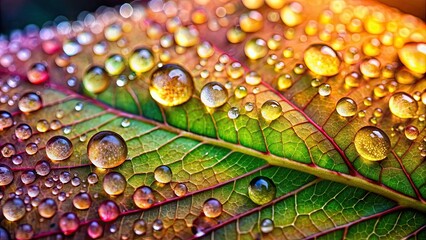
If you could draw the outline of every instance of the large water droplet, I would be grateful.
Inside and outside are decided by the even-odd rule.
[[[287,4],[281,9],[280,16],[281,14],[281,19],[284,23],[285,24],[290,27],[293,27],[300,24],[303,20],[303,6],[298,2],[291,2]]]
[[[129,59],[129,65],[130,69],[138,74],[142,73],[147,72],[153,68],[155,64],[154,56],[150,50],[146,48],[137,48],[139,49],[135,49]]]
[[[304,53],[304,60],[305,64],[310,70],[316,74],[324,76],[331,76],[336,75],[339,71],[341,61],[338,56],[336,52],[330,47],[324,44],[313,44],[306,49]]]
[[[343,117],[349,117],[354,116],[357,112],[357,106],[356,102],[352,99],[348,97],[343,97],[338,101],[336,106],[336,110],[339,115]]]
[[[133,200],[134,202],[137,206],[138,207],[142,209],[147,209],[151,207],[154,204],[155,198],[154,194],[151,188],[146,186],[143,186],[136,189],[133,195]]]
[[[52,199],[50,198],[46,198],[42,200],[38,206],[38,211],[41,217],[45,218],[49,218],[53,217],[56,213],[58,209],[56,202]]]
[[[119,217],[120,213],[120,210],[118,206],[114,201],[110,200],[105,200],[107,201],[102,202],[98,208],[98,213],[101,220],[105,222],[110,222],[115,220]]]
[[[377,161],[385,159],[388,154],[390,150],[390,141],[386,133],[380,129],[376,127],[371,126],[367,126],[362,128],[356,133],[354,141],[355,147],[360,156],[368,160]]]
[[[9,184],[13,181],[14,177],[14,176],[13,172],[11,168],[3,164],[0,164],[0,186],[5,186]]]
[[[21,111],[26,113],[33,112],[39,110],[42,106],[42,101],[41,97],[37,94],[33,92],[27,92],[29,93],[25,93],[20,99],[18,103],[18,106]]]
[[[73,145],[71,141],[66,137],[62,136],[55,136],[51,138],[50,138],[46,144],[46,153],[49,159],[57,161],[65,160],[71,156],[73,152]]]
[[[263,118],[267,121],[272,121],[276,119],[280,116],[282,112],[282,108],[279,102],[278,102],[274,100],[267,100],[261,107],[261,114]]]
[[[154,100],[165,106],[176,106],[182,104],[186,102],[192,97],[193,91],[193,81],[192,77],[189,72],[180,66],[175,64],[167,64],[155,70],[151,77],[150,93]]]
[[[210,198],[205,201],[203,205],[203,211],[204,215],[210,218],[215,218],[219,216],[222,212],[222,206],[221,202],[214,198]]]
[[[412,71],[417,73],[424,74],[426,71],[426,43],[407,43],[398,51],[398,55],[401,61],[406,67]]]
[[[80,221],[78,217],[75,213],[69,212],[62,215],[59,220],[59,226],[64,235],[70,235],[77,231],[79,227],[80,223]]]
[[[262,205],[268,203],[274,199],[276,194],[276,189],[275,185],[270,179],[265,177],[260,176],[253,179],[252,179],[248,187],[248,193],[251,200],[255,203],[259,205]]]
[[[416,101],[408,94],[404,92],[399,92],[394,94],[393,94],[389,101],[389,108],[394,115],[401,118],[411,118],[415,116],[418,109],[418,105]]]
[[[24,201],[19,198],[11,198],[5,201],[2,207],[2,211],[3,215],[7,220],[12,221],[17,221],[24,217],[25,213],[26,213]]]
[[[200,97],[203,104],[208,107],[212,108],[216,108],[221,106],[226,103],[228,97],[228,93],[224,86],[221,84],[217,82],[209,82],[203,87],[200,93]]]
[[[83,77],[83,85],[85,89],[91,93],[97,94],[102,92],[106,90],[110,84],[110,80],[108,75],[105,70],[101,67],[97,66],[93,66],[87,70]]]
[[[118,166],[122,164],[126,160],[127,154],[128,149],[126,143],[122,137],[116,133],[109,131],[101,131],[94,135],[90,140],[87,147],[87,154],[89,159],[96,167],[103,168],[113,168]]]

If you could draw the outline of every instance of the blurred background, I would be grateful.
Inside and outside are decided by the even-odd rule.
[[[71,20],[76,19],[79,13],[83,11],[87,11],[92,12],[102,5],[109,6],[114,6],[131,1],[119,0],[69,0],[65,1],[51,0],[0,0],[0,33],[6,34],[15,29],[21,29],[30,24],[35,24],[41,27],[45,22],[54,20],[57,17],[61,15]],[[426,0],[377,0],[390,6],[398,8],[402,11],[412,14],[426,21]]]

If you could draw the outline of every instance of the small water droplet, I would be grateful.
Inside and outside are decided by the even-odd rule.
[[[33,92],[27,92],[29,93],[25,93],[20,99],[18,103],[18,106],[21,111],[25,113],[33,112],[39,110],[42,106],[42,101],[41,97],[37,94]]]
[[[261,114],[263,118],[267,121],[272,121],[278,118],[282,113],[282,108],[279,102],[278,102],[274,100],[268,100],[262,105],[261,110]]]
[[[271,201],[275,198],[276,192],[276,188],[274,183],[270,179],[265,177],[260,176],[252,179],[248,187],[248,193],[251,200],[255,203],[259,205],[263,205],[270,202]]]
[[[260,226],[260,231],[261,229],[262,233],[269,233],[273,231],[274,229],[274,222],[270,219],[268,218],[264,218],[266,219],[263,219]]]
[[[78,217],[75,213],[69,212],[62,215],[59,220],[59,226],[64,235],[70,235],[77,231],[79,227],[80,223],[80,221]]]
[[[58,209],[56,202],[52,199],[50,198],[46,198],[42,200],[38,206],[38,212],[42,218],[49,218],[53,217],[56,213]]]
[[[120,210],[118,206],[114,201],[110,200],[106,200],[100,204],[98,208],[98,212],[100,219],[104,222],[110,222],[116,220],[119,216],[120,214]]]
[[[367,126],[362,128],[356,133],[354,141],[355,147],[360,156],[368,160],[374,161],[378,161],[382,160],[386,158],[390,150],[390,141],[386,133],[380,129],[376,127],[371,126]]]
[[[210,218],[215,218],[219,216],[222,212],[222,206],[221,202],[214,198],[210,198],[205,201],[203,205],[203,211],[204,215]]]
[[[336,75],[339,71],[341,61],[336,51],[329,46],[324,44],[313,44],[306,49],[304,53],[304,60],[305,64],[310,70],[316,74],[324,76],[331,76]]]
[[[216,108],[221,106],[226,103],[228,97],[228,93],[224,86],[221,84],[217,82],[209,82],[203,87],[200,93],[200,97],[203,104],[208,107],[212,108]]]
[[[122,164],[126,160],[127,154],[127,144],[121,136],[116,133],[109,131],[102,131],[95,134],[90,140],[87,147],[87,154],[89,159],[96,167],[103,168],[113,168],[118,166]]]
[[[172,179],[172,172],[170,168],[167,166],[163,165],[158,167],[154,170],[154,177],[157,182],[165,184],[170,182]]]
[[[416,101],[408,94],[404,92],[399,92],[394,94],[393,94],[389,101],[389,108],[394,115],[400,118],[411,118],[415,116],[418,108],[418,105]]]
[[[66,137],[62,136],[55,136],[51,138],[50,138],[46,144],[46,153],[49,159],[57,161],[60,161],[64,160],[68,158],[72,155],[73,151],[73,145],[71,141]]]
[[[339,115],[343,117],[350,117],[354,116],[357,112],[357,106],[356,102],[352,99],[348,97],[343,97],[338,101],[336,106],[336,110]]]
[[[133,195],[133,200],[136,206],[142,209],[147,209],[151,207],[154,203],[155,199],[154,194],[151,188],[146,186],[143,186],[136,189]]]

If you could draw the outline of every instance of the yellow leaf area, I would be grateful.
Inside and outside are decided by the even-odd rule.
[[[73,238],[180,238],[243,239],[359,238],[424,237],[426,202],[425,124],[426,84],[424,76],[426,26],[420,20],[371,1],[198,1],[151,1],[146,6],[126,4],[116,9],[105,9],[76,22],[46,29],[36,36],[29,34],[19,40],[20,47],[32,50],[29,61],[13,50],[0,47],[1,107],[13,116],[13,125],[1,130],[2,155],[2,218],[0,233],[22,239],[69,235]],[[101,131],[112,131],[123,138],[128,149],[126,161],[111,169],[97,168],[87,154],[90,138]],[[59,134],[73,142],[72,156],[57,162],[45,152],[46,142]],[[21,106],[26,92],[33,92],[41,97],[43,108],[29,113]],[[40,61],[48,67],[49,80],[39,85],[27,83],[42,78],[27,71]],[[108,191],[121,183],[116,179],[108,185],[107,176],[112,173],[120,174],[127,183],[123,193],[115,195]],[[169,86],[165,68],[183,72],[190,84],[182,86],[178,79]],[[270,187],[257,196],[250,192],[258,176]],[[33,129],[28,139],[23,139],[18,131],[23,122]],[[153,57],[138,62],[141,49]],[[118,63],[111,60],[113,53],[124,60]],[[221,95],[208,90],[221,88]],[[162,75],[158,84],[154,80],[156,75]],[[18,206],[26,209],[27,213],[16,210]]]

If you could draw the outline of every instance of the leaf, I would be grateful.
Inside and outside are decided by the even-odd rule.
[[[379,83],[390,89],[394,83],[386,77],[361,81],[358,88],[346,88],[344,82],[345,74],[359,69],[359,63],[353,65],[342,63],[340,73],[331,77],[316,76],[311,70],[297,75],[293,70],[293,64],[303,62],[303,53],[310,42],[326,41],[302,34],[307,21],[294,28],[295,38],[282,41],[285,46],[270,52],[281,56],[284,47],[291,46],[295,52],[292,58],[284,60],[285,68],[278,70],[266,63],[268,56],[255,61],[246,59],[243,50],[245,43],[231,44],[225,39],[226,31],[237,24],[239,16],[249,11],[240,3],[232,1],[222,8],[221,3],[211,2],[199,9],[184,3],[167,2],[161,10],[153,0],[148,7],[124,5],[120,8],[121,16],[114,9],[106,9],[96,15],[87,15],[85,22],[72,22],[73,30],[66,22],[36,35],[30,32],[2,44],[1,50],[2,108],[13,115],[15,126],[3,130],[0,136],[3,150],[7,143],[12,143],[23,162],[18,164],[10,157],[3,157],[1,163],[10,167],[14,174],[13,182],[3,187],[1,204],[5,215],[7,199],[16,197],[24,200],[28,211],[23,219],[13,222],[2,218],[1,230],[19,238],[24,224],[30,224],[37,239],[70,233],[72,238],[88,238],[89,225],[96,221],[103,227],[102,238],[136,238],[135,221],[142,218],[146,224],[145,238],[185,239],[198,238],[236,239],[241,238],[291,239],[310,238],[422,238],[425,233],[426,217],[424,163],[424,102],[418,101],[417,117],[405,120],[395,117],[388,107],[392,92],[388,90],[384,97],[375,97]],[[111,75],[108,89],[98,94],[91,93],[81,83],[85,73],[93,64],[102,66],[110,54],[122,54],[127,60],[133,49],[146,46],[153,50],[156,62],[180,64],[194,77],[194,94],[190,100],[181,105],[171,107],[163,106],[152,98],[149,91],[151,73],[156,69],[134,76],[127,66],[123,78]],[[196,13],[223,26],[214,32],[214,23],[196,24],[201,40],[210,40],[214,47],[214,54],[203,61],[197,54],[197,46],[185,48],[175,43],[172,47],[163,47],[159,39],[170,27],[176,3],[181,11],[176,13],[187,26]],[[94,134],[106,130],[116,132],[125,140],[128,150],[127,160],[117,168],[101,169],[94,166],[87,156],[88,143]],[[373,120],[390,138],[392,148],[384,161],[373,162],[361,157],[354,145],[355,134],[362,126],[371,125]],[[426,82],[423,75],[411,72],[397,62],[397,53],[394,46],[382,46],[378,60],[400,66],[396,74],[396,92],[403,91],[423,97]],[[379,10],[386,13],[386,21],[391,22],[391,15],[400,20],[392,23],[403,29],[401,39],[395,38],[395,45],[411,41],[424,41],[426,33],[425,23],[371,2],[363,11]],[[229,98],[223,106],[215,109],[206,108],[200,99],[200,91],[205,84],[214,81],[229,87]],[[276,185],[276,193],[272,201],[258,205],[249,198],[248,189],[251,181],[258,176],[268,177]],[[47,160],[45,145],[50,138],[61,134],[72,141],[74,149],[71,158],[61,161]],[[307,9],[308,3],[303,1],[306,17],[335,24],[343,18],[336,0]],[[63,68],[57,65],[62,50],[46,51],[58,47],[69,53],[77,48],[69,43],[92,35],[77,34],[82,30],[95,32],[94,41],[81,49]],[[110,197],[103,188],[104,175],[112,171],[121,173],[127,181],[125,193]],[[360,110],[366,110],[366,117],[341,118],[335,110],[336,102],[344,96],[354,98]],[[28,91],[39,93],[43,101],[42,109],[25,114],[17,108],[20,97]],[[50,79],[39,86],[26,81],[28,70],[35,62],[46,61]],[[135,190],[143,186],[151,186],[155,197],[153,205],[147,209],[140,209],[131,198]],[[247,35],[245,42],[255,36],[259,37],[292,32],[278,18],[278,22],[265,22],[261,30]],[[116,202],[120,209],[118,220],[103,223],[98,213],[101,203],[108,199]],[[261,107],[268,100],[276,100],[283,109],[277,119],[269,122],[262,117]],[[46,160],[51,169],[48,175],[40,174],[33,183],[25,185],[22,179],[28,171],[34,171],[42,159]],[[204,217],[203,204],[209,198],[216,198],[224,207],[217,218]],[[59,207],[53,218],[40,218],[40,200],[53,198]],[[60,228],[60,219],[66,212],[74,212],[80,219],[75,233]],[[354,42],[351,38],[366,39],[383,36],[365,32],[358,33],[348,32],[344,37],[349,45],[362,49],[365,42]],[[155,180],[154,171],[161,165],[167,165],[173,173],[171,182],[163,184]],[[331,85],[332,93],[329,97],[320,96],[311,83],[313,76]],[[93,201],[87,210],[77,210],[73,201],[79,192],[87,192]],[[27,140],[17,140],[15,130],[20,123],[26,123],[33,128],[33,135]],[[234,80],[227,71],[232,62],[239,60],[243,65],[243,75]],[[289,72],[293,83],[288,90],[278,90],[277,77]],[[415,140],[408,140],[398,127],[416,126],[420,133]],[[347,12],[368,23],[371,19],[359,13],[355,2],[347,2]],[[107,54],[94,54],[93,46],[106,37],[112,41],[107,41]],[[247,83],[243,77],[256,70],[263,80],[254,86]],[[29,49],[32,57],[26,62],[13,49],[13,44]],[[268,232],[260,229],[265,218],[273,219],[274,227]],[[248,95],[238,99],[233,90],[238,86],[246,87]],[[44,132],[36,127],[40,119],[46,119],[51,128]],[[264,6],[258,11],[272,19],[276,10]],[[183,182],[189,191],[183,195],[176,194],[175,187]],[[332,20],[324,20],[327,7],[336,11]],[[364,106],[362,102],[366,96],[375,96],[372,106]],[[239,108],[239,116],[233,120],[228,115],[232,107]],[[415,78],[412,84],[401,84],[402,75]],[[29,142],[38,144],[38,152],[30,155]],[[31,198],[29,194],[37,185],[40,190],[39,195]],[[67,182],[60,178],[67,171],[73,180]],[[245,107],[249,101],[255,108],[248,112]],[[125,17],[130,8],[133,12],[131,20]],[[112,40],[114,34],[123,34],[118,41]],[[218,16],[224,10],[228,12],[226,18]],[[55,38],[46,41],[50,30]],[[338,51],[344,55],[347,47]]]

